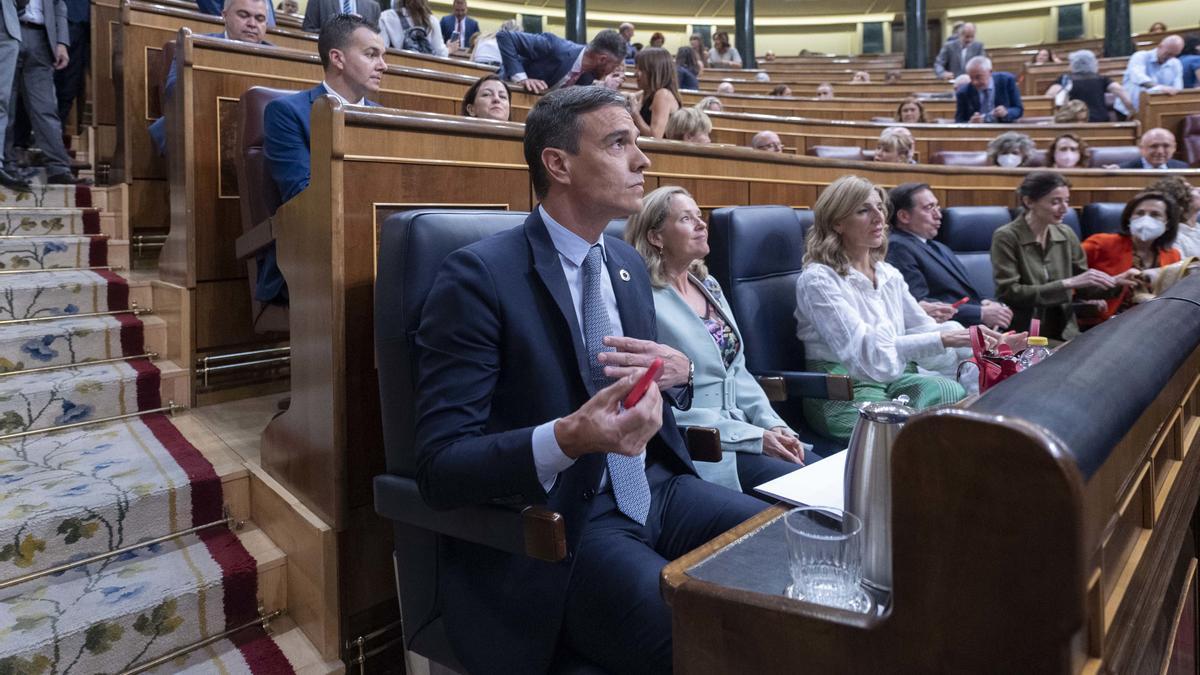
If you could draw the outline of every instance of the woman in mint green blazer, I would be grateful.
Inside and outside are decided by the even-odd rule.
[[[646,261],[653,287],[659,342],[683,351],[694,362],[694,391],[691,409],[674,411],[678,424],[716,428],[720,434],[724,456],[719,463],[696,462],[697,471],[705,479],[754,496],[753,488],[802,466],[805,448],[796,435],[773,410],[765,394],[745,365],[742,337],[718,283],[707,272],[702,260],[708,253],[707,226],[691,194],[681,187],[662,187],[645,196],[642,211],[629,218],[624,235]]]

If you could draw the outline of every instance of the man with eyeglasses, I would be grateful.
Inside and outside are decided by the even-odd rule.
[[[767,152],[782,153],[784,148],[781,140],[777,133],[770,131],[761,131],[755,135],[752,139],[751,145],[753,149]]]
[[[931,317],[940,322],[953,318],[965,326],[981,324],[993,328],[1006,328],[1012,320],[1012,310],[1005,305],[984,297],[972,283],[963,264],[951,250],[935,238],[940,228],[942,217],[940,206],[929,185],[922,183],[906,183],[893,188],[889,194],[890,230],[886,260],[902,273],[911,293]],[[968,300],[956,309],[952,304],[963,298]]]

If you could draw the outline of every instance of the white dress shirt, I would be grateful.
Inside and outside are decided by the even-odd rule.
[[[46,21],[43,0],[30,0],[25,8],[21,11],[20,16],[21,21],[40,25],[44,25]]]
[[[1174,247],[1178,249],[1183,257],[1192,256],[1200,256],[1200,226],[1194,226],[1184,223],[1180,223]]]
[[[366,101],[365,97],[361,98],[357,103],[351,103],[327,84],[327,82],[323,80],[321,84],[325,89],[328,94],[333,96],[344,104],[351,105],[365,105]]]
[[[942,344],[940,331],[961,327],[955,322],[937,323],[923,311],[909,291],[901,273],[888,263],[882,261],[875,263],[877,287],[862,273],[852,268],[844,278],[827,265],[812,263],[806,265],[796,284],[797,307],[795,311],[798,338],[803,342],[806,359],[834,362],[844,365],[851,377],[885,383],[893,381],[902,375],[910,362],[929,363],[954,358]]]
[[[1180,89],[1183,85],[1183,72],[1182,65],[1178,58],[1173,57],[1162,63],[1157,61],[1157,48],[1133,53],[1129,58],[1122,84],[1133,105],[1133,111],[1127,109],[1124,103],[1118,98],[1114,103],[1114,108],[1123,114],[1130,115],[1138,109],[1140,94],[1143,90],[1153,92],[1158,91],[1160,86],[1168,86]]]

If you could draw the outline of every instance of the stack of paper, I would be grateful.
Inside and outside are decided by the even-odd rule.
[[[756,487],[757,491],[780,500],[799,506],[824,506],[842,509],[844,504],[844,480],[847,451],[843,450],[824,459]]]

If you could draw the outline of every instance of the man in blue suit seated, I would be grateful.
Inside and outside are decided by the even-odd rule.
[[[324,80],[314,88],[277,99],[267,105],[264,115],[264,154],[269,172],[277,187],[282,203],[290,200],[308,186],[310,178],[310,116],[313,103],[321,96],[333,96],[345,104],[377,106],[375,102],[367,100],[366,96],[378,92],[386,65],[384,60],[385,46],[375,25],[356,15],[340,14],[333,17],[323,26],[318,41],[318,51],[324,70]],[[286,284],[276,265],[274,244],[259,258],[257,286],[254,297],[261,302],[288,303]]]
[[[574,85],[587,85],[604,78],[616,69],[622,67],[626,46],[619,33],[611,29],[600,31],[586,47],[547,33],[538,34],[504,31],[498,33],[496,37],[502,60],[502,76],[514,83],[522,85],[526,91],[537,94]]]
[[[657,343],[655,310],[646,266],[633,247],[603,233],[609,221],[639,211],[648,160],[636,145],[638,133],[624,97],[603,87],[573,87],[549,93],[536,104],[526,120],[524,150],[539,204],[525,224],[456,251],[444,260],[426,301],[416,339],[418,479],[423,498],[436,509],[475,504],[542,504],[565,517],[568,553],[563,562],[549,563],[457,540],[445,540],[439,554],[439,595],[447,634],[457,657],[470,673],[530,673],[551,671],[567,654],[614,673],[671,672],[671,614],[658,589],[664,564],[762,510],[756,499],[698,478],[670,408],[690,406],[690,362],[682,353]],[[620,403],[655,356],[667,362],[661,375],[640,401],[625,410]]]
[[[1173,157],[1176,151],[1176,138],[1172,132],[1164,128],[1152,128],[1143,134],[1139,142],[1141,157],[1120,164],[1118,168],[1127,169],[1164,170],[1189,168],[1187,163]]]
[[[205,33],[204,37],[214,37],[263,45],[272,46],[263,39],[268,23],[269,0],[228,0],[222,14],[225,24],[224,32]],[[162,95],[162,108],[163,116],[154,121],[149,128],[150,135],[160,155],[165,155],[167,151],[166,126],[168,103],[173,93],[178,74],[177,61],[172,61]]]
[[[472,35],[479,32],[478,22],[474,19],[467,16],[468,10],[467,0],[454,0],[452,6],[452,14],[444,16],[440,21],[440,28],[444,42],[449,46],[452,38],[457,39],[459,49],[469,49]]]
[[[891,190],[889,194],[890,231],[886,259],[902,273],[909,290],[930,316],[939,322],[953,319],[966,326],[981,324],[993,328],[1006,328],[1012,320],[1012,311],[1005,305],[984,297],[972,284],[963,265],[951,250],[935,238],[940,228],[942,217],[937,198],[927,183],[905,183]],[[963,298],[968,300],[956,309],[952,305]]]
[[[955,120],[959,123],[1011,123],[1019,119],[1023,114],[1022,100],[1014,75],[1004,72],[992,72],[992,62],[987,56],[976,56],[967,62],[966,73],[970,79],[969,83],[959,88],[956,93],[957,102]]]

